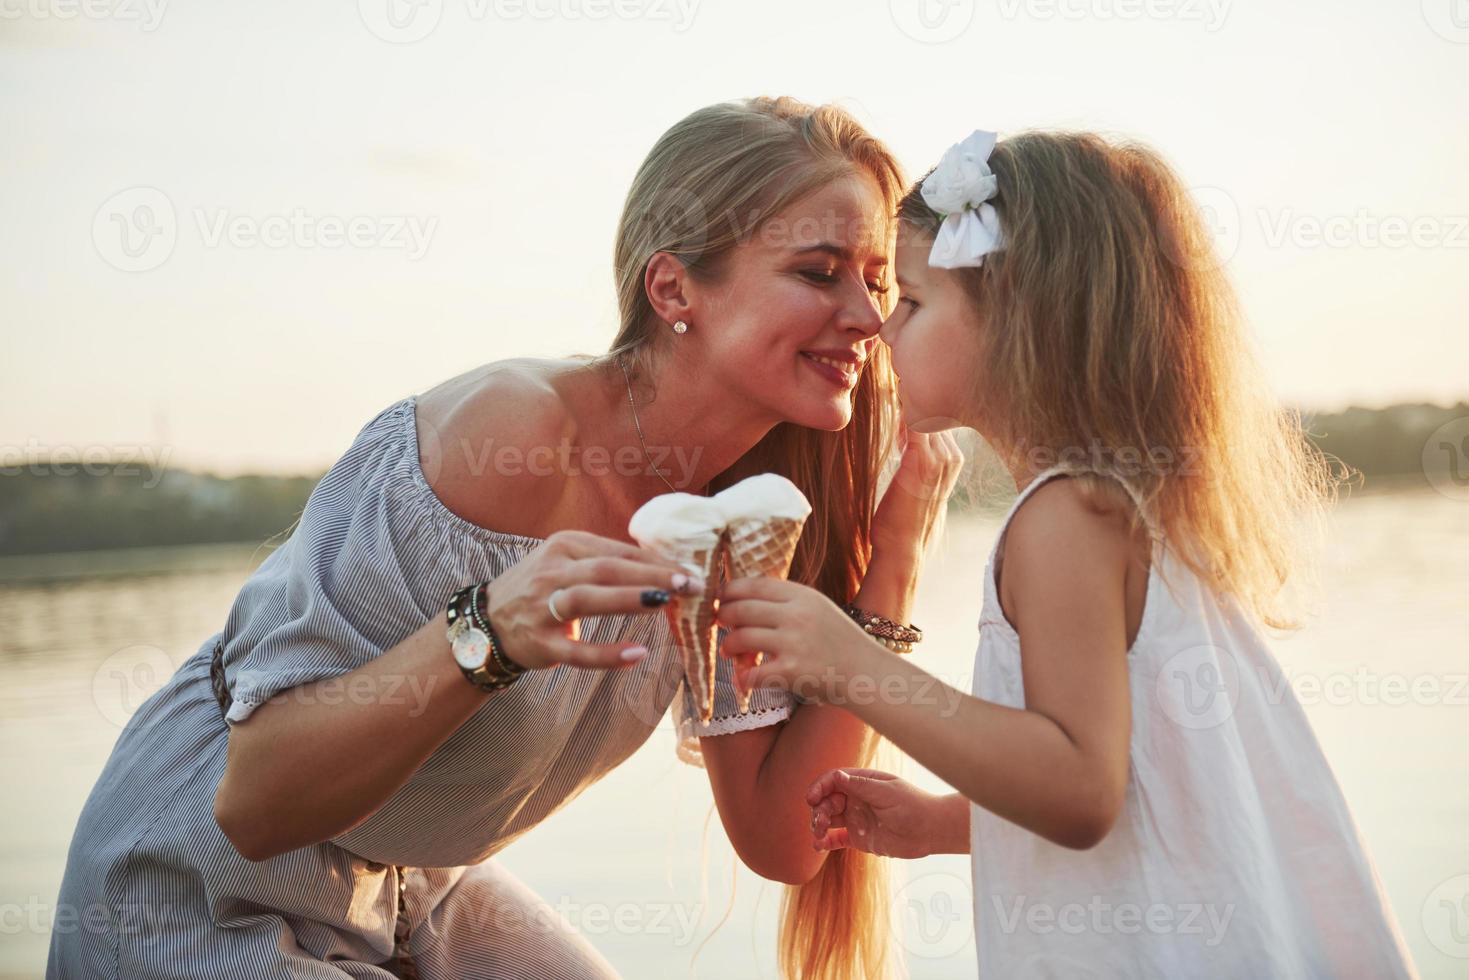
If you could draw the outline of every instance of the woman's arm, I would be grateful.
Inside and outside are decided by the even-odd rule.
[[[394,794],[432,753],[494,694],[481,691],[463,676],[446,639],[446,613],[440,613],[398,645],[351,672],[289,689],[256,708],[245,721],[231,726],[226,771],[217,789],[214,808],[217,823],[244,857],[257,861],[343,834],[365,820]],[[594,644],[573,640],[570,621],[583,616],[623,613],[660,614],[641,600],[645,589],[675,590],[682,567],[635,546],[581,532],[559,532],[488,585],[485,604],[507,656],[531,670],[565,663],[592,669],[623,669],[637,661],[623,656],[631,643]],[[551,589],[560,589],[559,606],[569,623],[552,621],[545,599]]]
[[[214,806],[215,820],[242,856],[256,862],[348,832],[381,806],[448,737],[489,697],[466,681],[449,651],[444,613],[439,615],[398,645],[351,673],[298,687],[258,707],[246,721],[230,726],[226,771],[217,788]],[[421,695],[415,698],[374,696],[407,690]]]

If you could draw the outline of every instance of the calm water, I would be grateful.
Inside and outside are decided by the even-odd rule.
[[[1424,491],[1358,497],[1338,507],[1324,575],[1326,608],[1307,630],[1275,645],[1344,788],[1423,977],[1469,977],[1469,661],[1465,633],[1469,579],[1469,504]],[[224,547],[0,562],[0,762],[9,779],[0,808],[0,977],[40,975],[66,849],[80,809],[127,716],[218,627],[247,572],[264,554],[253,548]],[[628,976],[774,977],[774,935],[781,890],[739,868],[717,822],[704,774],[676,762],[668,723],[628,762],[500,857],[570,919]],[[895,864],[895,905],[904,919],[904,948],[914,978],[974,976],[967,857],[945,857]],[[928,633],[921,655],[930,669],[967,688],[973,652],[981,570],[995,527],[992,517],[952,521],[942,553],[930,562],[916,618]],[[909,763],[905,774],[935,789],[940,784]]]

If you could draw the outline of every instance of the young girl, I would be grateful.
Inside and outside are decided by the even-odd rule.
[[[848,614],[806,586],[772,580],[737,580],[723,592],[724,655],[736,656],[743,685],[788,687],[806,699],[845,706],[959,792],[935,797],[891,775],[871,770],[831,770],[810,788],[815,845],[899,857],[970,852],[980,974],[991,977],[1405,977],[1413,972],[1370,861],[1327,762],[1260,630],[1282,624],[1282,589],[1293,570],[1293,529],[1319,511],[1331,488],[1326,467],[1260,385],[1207,239],[1180,181],[1153,152],[1086,134],[1030,133],[1000,142],[980,131],[958,145],[901,205],[897,271],[900,303],[880,332],[891,348],[907,422],[917,431],[973,426],[1005,459],[1020,493],[1006,518],[986,569],[973,696],[961,696],[866,634]]]

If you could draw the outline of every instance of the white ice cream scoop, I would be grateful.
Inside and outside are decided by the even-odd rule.
[[[690,546],[715,543],[720,535],[727,520],[714,499],[685,493],[670,493],[654,497],[637,510],[629,522],[628,534],[641,545],[661,553],[672,551],[681,552]]]
[[[748,478],[726,489],[712,498],[722,513],[726,524],[742,519],[770,520],[775,519],[804,520],[812,511],[811,505],[803,493],[789,480],[777,474],[767,473]]]

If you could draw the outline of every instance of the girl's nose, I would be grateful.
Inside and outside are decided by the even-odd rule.
[[[896,307],[882,323],[879,330],[879,336],[883,341],[891,346],[898,331],[898,310]]]

